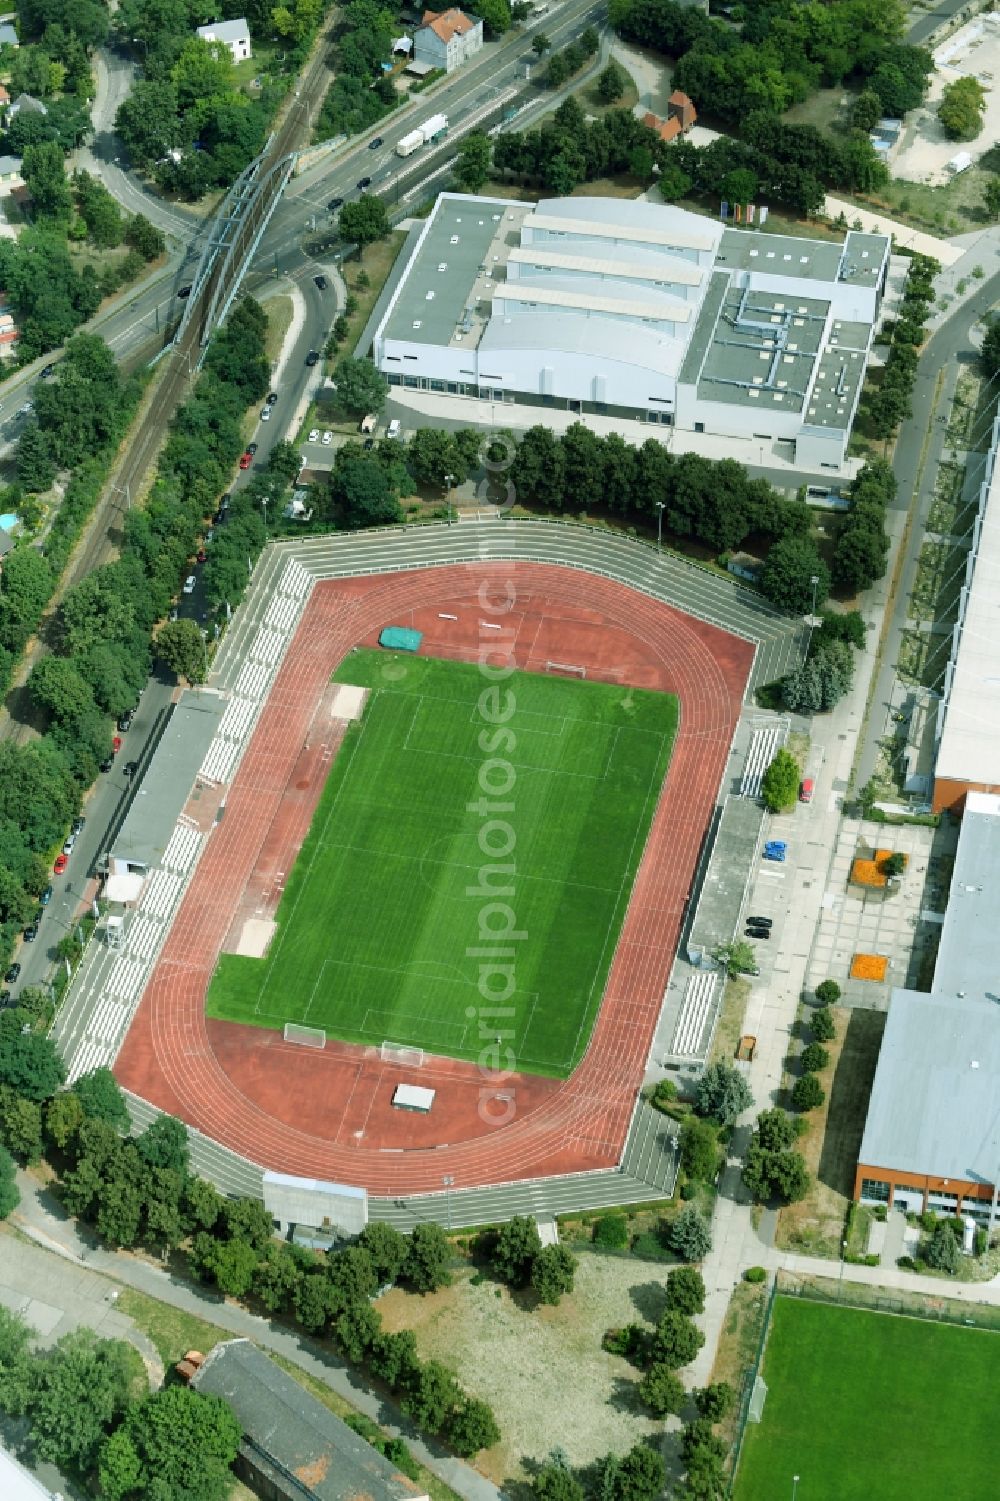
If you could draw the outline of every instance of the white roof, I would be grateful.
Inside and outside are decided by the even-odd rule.
[[[512,249],[507,260],[511,263],[585,272],[594,275],[673,283],[677,285],[700,286],[704,276],[703,270],[691,262],[678,259],[666,264],[661,256],[649,261],[597,258],[588,254],[582,246],[576,254],[569,250],[552,250],[546,243],[536,244]]]
[[[1000,463],[994,463],[988,496],[983,512],[978,545],[973,552],[974,570],[965,598],[965,612],[957,627],[950,682],[943,705],[944,720],[935,769],[936,778],[992,784],[1000,783],[1000,656],[996,647],[1000,639]]]
[[[263,1185],[290,1188],[295,1190],[330,1194],[350,1198],[364,1199],[368,1193],[366,1189],[344,1184],[287,1174],[271,1170],[265,1170],[263,1174]]]
[[[530,277],[523,280],[502,283],[494,292],[494,299],[543,305],[551,307],[601,312],[644,320],[651,319],[684,323],[690,321],[691,307],[679,300],[662,298],[655,302],[605,296],[574,290],[555,288]]]
[[[432,1107],[436,1091],[433,1089],[405,1084],[396,1085],[392,1098],[392,1105],[401,1107],[424,1111],[429,1111]]]
[[[212,23],[197,27],[197,34],[207,40],[215,40],[226,43],[241,40],[249,40],[250,34],[248,23],[245,18],[231,20]]]
[[[52,1493],[25,1469],[0,1444],[0,1493],[3,1497],[3,1501],[56,1501]]]
[[[721,236],[721,228],[698,216],[674,207],[628,200],[583,198],[546,200],[525,220],[525,227],[589,237],[652,244],[673,248],[705,251],[714,250]]]

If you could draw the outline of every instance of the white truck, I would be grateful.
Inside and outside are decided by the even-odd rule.
[[[401,138],[396,147],[396,155],[406,158],[425,144],[439,140],[448,132],[448,118],[444,113],[439,113]]]

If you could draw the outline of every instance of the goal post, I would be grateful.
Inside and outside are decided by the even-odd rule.
[[[399,1045],[383,1040],[379,1050],[379,1056],[382,1061],[395,1063],[403,1066],[418,1067],[423,1066],[425,1059],[425,1053],[422,1048],[405,1045]]]
[[[545,667],[547,672],[560,673],[585,679],[587,674],[585,665],[563,663],[552,660],[546,660]]]
[[[318,1049],[325,1049],[326,1037],[325,1030],[289,1022],[284,1025],[283,1035],[284,1041]]]

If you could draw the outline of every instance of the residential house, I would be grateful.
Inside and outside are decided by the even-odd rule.
[[[9,92],[5,86],[0,83],[0,108],[6,108],[10,103],[10,96]]]
[[[235,1413],[243,1434],[234,1470],[242,1481],[267,1501],[359,1501],[428,1501],[425,1493],[248,1339],[236,1339],[216,1345],[206,1358],[191,1351],[178,1369],[196,1391],[224,1399]]]
[[[414,61],[450,73],[483,48],[483,24],[481,19],[470,17],[456,7],[442,12],[424,11],[422,24],[414,31]]]
[[[8,196],[15,190],[24,186],[22,174],[22,160],[19,156],[7,155],[0,155],[0,198]]]
[[[27,93],[22,93],[10,103],[8,111],[8,122],[16,117],[21,112],[42,114],[47,116],[48,110],[44,103]]]
[[[652,112],[646,112],[643,117],[643,122],[647,128],[655,132],[663,142],[669,142],[677,138],[681,133],[681,127],[679,121],[675,118],[662,119]]]
[[[667,114],[668,120],[676,120],[682,132],[687,133],[697,120],[697,111],[693,102],[683,91],[675,90],[669,97]]]
[[[252,56],[250,31],[245,17],[231,20],[211,23],[197,28],[197,35],[209,43],[219,43],[226,46],[230,52],[234,64],[247,60]]]

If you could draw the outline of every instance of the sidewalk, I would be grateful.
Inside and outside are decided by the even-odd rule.
[[[64,1280],[75,1280],[69,1263],[79,1268],[80,1286],[89,1292],[89,1307],[99,1313],[101,1299],[114,1300],[114,1283],[125,1284],[178,1309],[220,1326],[236,1336],[251,1338],[263,1348],[278,1353],[329,1387],[393,1436],[401,1436],[418,1460],[466,1501],[500,1501],[500,1490],[469,1465],[424,1442],[389,1402],[362,1385],[351,1369],[342,1363],[329,1346],[324,1346],[279,1323],[258,1317],[207,1288],[175,1278],[169,1271],[126,1253],[106,1251],[62,1213],[31,1176],[19,1170],[17,1177],[22,1202],[8,1222],[36,1243],[31,1270],[31,1287],[61,1288]],[[4,1301],[3,1283],[14,1238],[0,1231],[4,1271],[0,1273],[0,1301]],[[109,1320],[123,1317],[106,1313],[101,1333],[110,1333]],[[91,1323],[81,1312],[78,1322]],[[62,1258],[57,1265],[51,1252]]]

